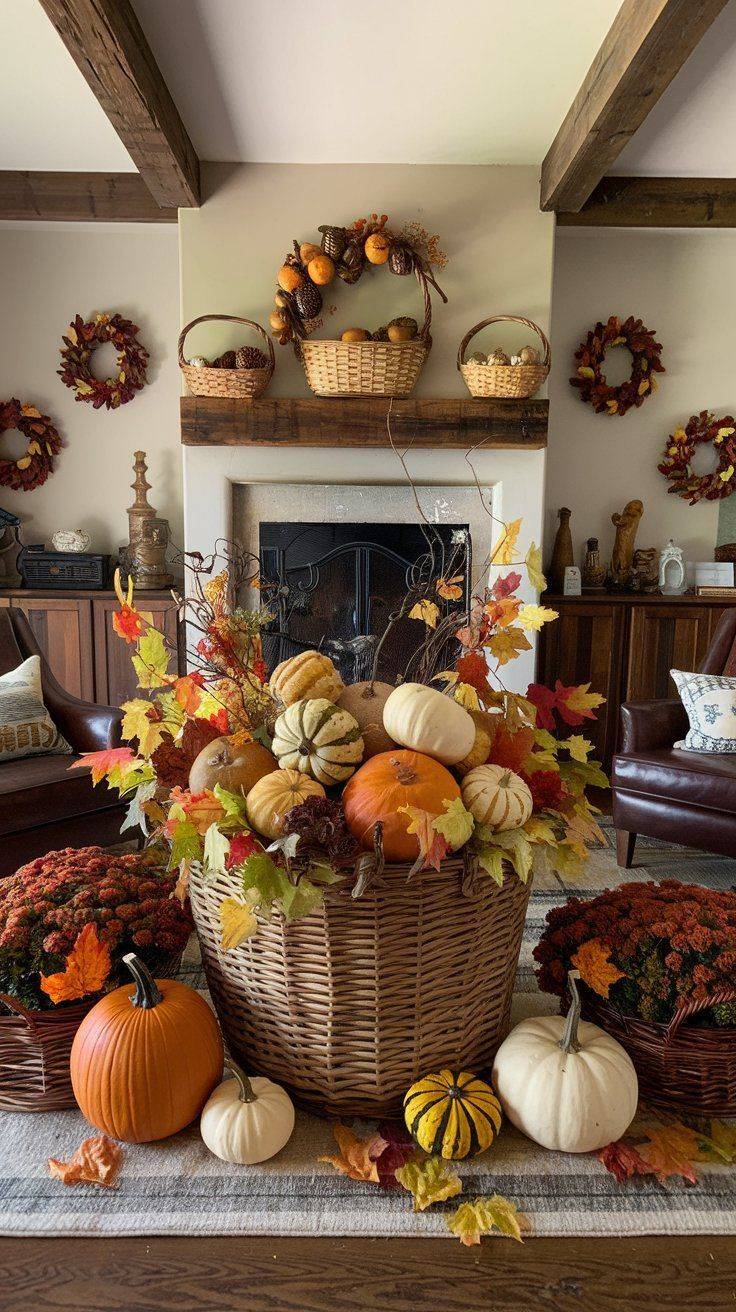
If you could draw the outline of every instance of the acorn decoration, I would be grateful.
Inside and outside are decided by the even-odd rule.
[[[349,238],[347,230],[343,227],[328,225],[322,225],[317,229],[322,235],[322,251],[326,254],[335,262],[339,261],[348,244]]]
[[[396,243],[392,246],[389,253],[388,262],[388,267],[393,274],[400,276],[406,276],[412,272],[414,268],[414,258],[412,253],[408,246]]]

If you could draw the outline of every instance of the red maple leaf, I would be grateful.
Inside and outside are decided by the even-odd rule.
[[[234,835],[230,842],[230,849],[226,861],[226,866],[228,870],[241,864],[256,852],[262,850],[262,846],[250,831],[244,831]]]
[[[461,682],[469,685],[475,689],[483,701],[487,703],[492,691],[488,682],[489,669],[485,656],[481,650],[469,650],[457,660],[455,668]]]
[[[643,1159],[635,1147],[624,1139],[620,1139],[607,1145],[597,1153],[598,1160],[603,1164],[608,1171],[614,1175],[619,1184],[634,1176],[639,1175],[654,1174],[654,1168]]]
[[[515,593],[521,583],[521,575],[513,571],[501,578],[497,578],[493,585],[492,592],[494,599],[498,601],[510,596]]]
[[[552,731],[556,728],[556,724],[553,712],[556,705],[556,695],[554,691],[541,684],[530,684],[527,690],[526,698],[537,708],[536,720],[537,727]]]

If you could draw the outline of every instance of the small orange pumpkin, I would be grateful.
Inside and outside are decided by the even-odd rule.
[[[72,1089],[82,1112],[94,1127],[114,1139],[134,1143],[164,1139],[189,1125],[199,1114],[223,1072],[223,1044],[215,1016],[203,998],[191,988],[175,980],[154,980],[141,960],[132,953],[123,958],[136,983],[123,986],[104,996],[83,1019],[72,1044],[70,1066]]]
[[[343,807],[349,829],[366,850],[373,851],[375,825],[380,821],[383,826],[382,838],[384,855],[388,861],[413,862],[419,854],[418,837],[407,832],[409,817],[398,809],[404,805],[411,805],[436,815],[441,814],[445,802],[460,798],[460,786],[444,766],[426,755],[408,750],[397,749],[374,756],[356,771],[344,790],[342,797]]]

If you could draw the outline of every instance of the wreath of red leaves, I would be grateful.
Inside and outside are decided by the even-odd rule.
[[[713,412],[705,411],[691,416],[686,425],[678,427],[669,437],[658,469],[670,482],[669,493],[678,495],[693,505],[703,499],[714,501],[730,496],[736,486],[736,422],[730,414],[717,419]],[[693,456],[698,446],[706,443],[712,444],[717,457],[717,466],[710,474],[698,475],[694,473],[691,466]]]
[[[105,314],[97,314],[92,321],[85,321],[77,314],[63,337],[64,346],[60,350],[62,366],[57,372],[66,386],[75,391],[75,401],[90,402],[94,409],[115,409],[129,401],[143,388],[147,380],[146,370],[149,353],[137,339],[138,326],[117,314]],[[91,358],[97,348],[111,341],[117,351],[117,376],[101,380],[94,377],[90,368]]]
[[[578,364],[575,377],[570,379],[570,384],[580,392],[581,399],[592,406],[596,412],[623,416],[631,408],[641,406],[646,398],[658,389],[656,374],[666,372],[661,360],[662,345],[655,340],[654,332],[646,328],[641,321],[630,316],[622,322],[615,316],[611,316],[605,325],[598,322],[574,354]],[[629,379],[617,387],[608,385],[603,369],[606,352],[610,347],[626,347],[632,355],[632,370]]]
[[[29,491],[43,484],[53,469],[53,457],[61,450],[62,440],[52,420],[32,405],[22,404],[14,397],[0,404],[0,434],[10,430],[19,430],[28,440],[26,451],[19,459],[0,458],[0,485],[15,490]]]

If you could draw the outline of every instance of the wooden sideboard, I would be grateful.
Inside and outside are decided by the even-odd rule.
[[[619,743],[619,709],[622,702],[672,697],[677,694],[669,673],[670,669],[696,670],[705,656],[722,613],[733,603],[687,595],[681,597],[585,594],[579,598],[547,594],[543,601],[559,612],[559,619],[543,627],[538,654],[538,681],[553,687],[556,679],[566,685],[590,682],[591,689],[606,696],[596,721],[587,721],[581,732],[595,743],[596,754],[607,770]]]
[[[0,591],[0,607],[14,606],[25,613],[39,645],[44,652],[54,674],[67,692],[86,701],[116,706],[136,695],[136,678],[130,657],[131,647],[113,631],[112,617],[119,604],[113,591],[95,591],[4,589]],[[135,598],[141,609],[152,614],[154,622],[177,648],[179,672],[183,672],[185,663],[183,633],[170,592],[141,592]]]

